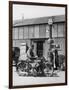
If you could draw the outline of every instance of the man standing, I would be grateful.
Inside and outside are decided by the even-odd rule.
[[[34,52],[34,45],[30,45],[32,46],[28,49],[27,53],[27,57],[30,59],[35,57],[36,55]]]
[[[59,66],[58,54],[58,50],[56,49],[54,50],[55,56],[55,67],[56,65],[55,69],[57,70]]]

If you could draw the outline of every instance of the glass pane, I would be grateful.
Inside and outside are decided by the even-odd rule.
[[[35,25],[37,26],[34,26],[34,38],[39,38],[39,25]]]
[[[13,41],[13,47],[17,46],[16,45],[16,43],[14,39]]]
[[[58,24],[58,37],[63,37],[63,24]]]
[[[46,38],[50,37],[49,36],[49,25],[46,25]]]
[[[23,39],[23,27],[22,27],[20,28],[19,29],[19,39]]]
[[[52,37],[57,37],[58,33],[57,35],[57,24],[54,24],[52,27]]]
[[[15,39],[18,39],[18,28],[15,28]]]
[[[45,37],[46,33],[45,35],[46,31],[46,26],[44,25],[40,25],[39,28],[39,37],[41,38],[45,38]]]
[[[15,28],[13,28],[12,39],[15,39]]]
[[[63,37],[65,37],[65,24],[63,24]]]
[[[24,39],[27,39],[28,37],[28,26],[25,26],[24,29]]]
[[[33,26],[29,26],[29,38],[33,38],[34,36],[34,30]]]

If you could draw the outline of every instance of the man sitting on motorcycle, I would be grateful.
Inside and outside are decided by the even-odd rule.
[[[28,59],[30,59],[30,60],[34,58],[38,58],[37,57],[34,51],[34,45],[30,45],[32,46],[28,49],[27,54]]]
[[[40,73],[43,77],[44,73],[44,66],[45,58],[43,56],[39,57],[37,57],[34,51],[34,45],[33,45],[28,49],[27,54],[27,56],[29,60],[34,60],[35,57],[35,64],[34,68],[36,71],[37,75],[40,75]]]

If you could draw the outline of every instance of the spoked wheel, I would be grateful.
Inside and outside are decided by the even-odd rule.
[[[26,67],[26,63],[22,61],[22,62],[18,64],[18,70],[24,71]]]
[[[51,63],[47,62],[45,65],[45,70],[44,68],[45,76],[49,77],[52,76],[52,75],[54,71],[54,69]]]
[[[18,68],[18,74],[21,75],[26,75],[27,73],[26,74],[26,69],[27,67],[26,62],[22,61],[20,62],[19,62],[17,66]]]
[[[27,63],[29,62],[20,61],[22,62],[18,63],[18,74],[21,76],[28,76],[32,67],[31,64]]]

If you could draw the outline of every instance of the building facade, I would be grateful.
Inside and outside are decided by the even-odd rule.
[[[41,18],[26,19],[25,19],[22,21],[14,21],[13,28],[13,35],[12,33],[13,37],[12,35],[13,39],[13,47],[20,47],[21,42],[22,43],[26,43],[28,46],[29,48],[31,44],[34,44],[34,50],[38,56],[42,55],[47,58],[47,55],[49,47],[48,41],[49,37],[49,31],[48,18],[50,17],[39,17]],[[59,54],[61,54],[65,55],[65,16],[63,15],[59,15],[61,16],[53,16],[54,19],[52,27],[52,38],[54,39],[54,43],[57,44],[61,45],[60,46],[60,49]]]

